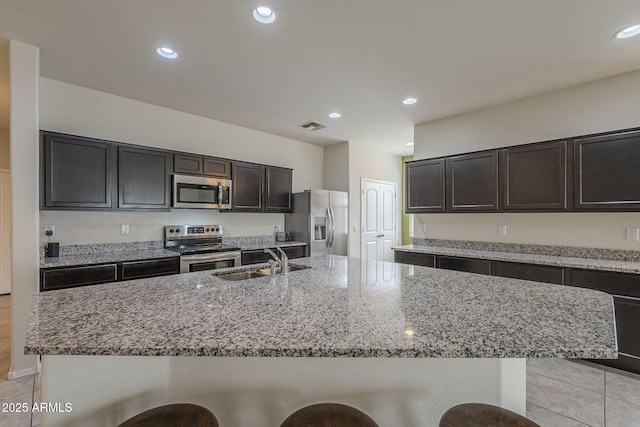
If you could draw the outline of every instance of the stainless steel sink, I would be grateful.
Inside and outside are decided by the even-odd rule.
[[[259,277],[265,277],[265,275],[257,271],[254,270],[250,271],[246,271],[230,273],[218,275],[221,279],[232,281],[237,281],[249,279]]]
[[[288,267],[287,272],[291,272],[310,268],[312,267],[306,266],[305,266],[293,264],[289,264]],[[258,272],[264,275],[270,276],[272,274],[272,270],[271,267],[266,267],[268,268],[259,269]],[[280,274],[281,270],[281,266],[277,266],[276,269],[276,274]]]
[[[237,281],[250,279],[254,278],[261,277],[271,276],[272,272],[271,267],[261,269],[227,273],[225,274],[215,274],[222,279],[232,281]],[[299,265],[291,264],[288,267],[287,272],[291,272],[305,269],[312,268],[311,267]],[[280,274],[281,269],[279,265],[276,268],[276,274]]]

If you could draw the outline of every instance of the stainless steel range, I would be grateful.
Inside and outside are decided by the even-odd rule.
[[[183,273],[241,266],[241,252],[239,247],[222,244],[222,225],[173,225],[175,226],[164,226],[165,244],[166,248],[180,253],[180,272]]]

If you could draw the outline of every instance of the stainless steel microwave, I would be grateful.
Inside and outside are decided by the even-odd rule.
[[[178,208],[220,209],[231,209],[231,190],[232,180],[184,175],[173,175],[173,207]]]

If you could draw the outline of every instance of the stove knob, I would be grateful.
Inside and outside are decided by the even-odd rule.
[[[221,228],[217,227],[215,229],[216,232],[220,231],[220,229]]]
[[[174,229],[170,229],[169,232],[170,233],[174,233]]]
[[[206,232],[210,232],[210,229],[208,228],[206,228]]]

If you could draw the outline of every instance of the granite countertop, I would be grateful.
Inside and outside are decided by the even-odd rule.
[[[252,250],[269,248],[278,247],[276,246],[284,247],[301,246],[306,244],[305,242],[293,241],[278,242],[276,241],[272,241],[268,242],[264,242],[246,243],[240,245],[241,250]]]
[[[178,257],[179,253],[164,248],[164,241],[147,241],[143,242],[111,243],[80,245],[69,245],[61,246],[59,257],[51,258],[44,256],[44,248],[41,247],[40,268],[50,268],[87,265],[116,262],[121,262],[148,259],[156,259]],[[276,242],[273,236],[255,236],[224,238],[223,243],[228,245],[237,246],[244,250],[261,249],[279,246],[283,247],[307,245],[305,242],[292,241],[284,242]]]
[[[33,300],[25,347],[25,354],[63,355],[228,356],[367,357],[509,357],[613,358],[616,352],[612,299],[609,295],[593,290],[384,262],[374,262],[338,256],[295,259],[295,264],[313,267],[283,275],[255,278],[235,282],[227,281],[208,271],[91,286],[36,294]]]
[[[116,262],[134,261],[148,259],[156,259],[178,257],[179,253],[170,250],[162,249],[153,249],[149,250],[139,250],[112,252],[95,253],[75,254],[63,255],[54,258],[44,257],[40,259],[40,268],[49,268],[97,264]]]
[[[572,257],[568,256],[543,255],[539,254],[507,252],[487,250],[454,248],[438,246],[408,245],[392,248],[396,251],[442,255],[447,255],[491,260],[498,261],[517,262],[553,266],[600,270],[616,272],[633,273],[640,273],[640,262],[602,259]]]

